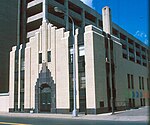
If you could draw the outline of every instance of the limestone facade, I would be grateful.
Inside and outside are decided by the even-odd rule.
[[[13,47],[10,53],[10,86],[9,107],[9,111],[17,111],[28,112],[33,109],[35,113],[36,112],[67,113],[72,112],[72,100],[73,94],[71,90],[72,82],[72,77],[70,77],[72,73],[71,63],[72,57],[71,39],[70,32],[65,32],[64,28],[58,29],[54,26],[47,22],[43,22],[41,26],[35,36],[30,38],[30,41],[25,45],[21,45],[18,47]],[[119,39],[112,35],[107,34],[103,31],[95,26],[90,25],[85,27],[84,40],[84,46],[78,45],[78,30],[76,30],[75,41],[76,60],[77,92],[77,108],[79,112],[84,112],[90,114],[96,114],[106,112],[110,112],[113,105],[116,110],[122,110],[128,107],[139,107],[143,105],[148,105],[148,85],[147,81],[148,77],[148,68],[132,62],[127,60],[122,57],[122,45]],[[84,58],[84,62],[82,59],[82,66],[80,63],[80,58]],[[139,88],[139,83],[139,81],[144,88]],[[128,76],[130,79],[130,88],[128,87],[129,83]],[[82,67],[84,69],[81,74]],[[141,82],[138,80],[140,76]],[[80,77],[82,73],[83,77]],[[132,89],[132,83],[134,87]]]

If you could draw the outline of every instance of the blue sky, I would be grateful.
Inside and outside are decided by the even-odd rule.
[[[112,19],[114,23],[115,23],[127,31],[134,36],[140,40],[144,43],[148,45],[148,4],[148,0],[80,0],[82,1],[86,4],[88,5],[97,11],[101,14],[102,13],[101,11],[104,6],[109,6],[111,9],[112,15]]]

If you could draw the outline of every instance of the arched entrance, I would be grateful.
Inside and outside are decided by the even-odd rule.
[[[56,84],[54,84],[54,81],[51,75],[51,73],[47,66],[46,67],[46,63],[43,63],[42,65],[42,69],[39,74],[39,78],[37,80],[35,87],[35,110],[33,110],[37,113],[42,112],[49,112],[56,113]]]
[[[40,103],[40,109],[39,107],[41,113],[42,112],[51,112],[51,89],[49,85],[45,83],[46,84],[42,84],[40,88],[40,97],[39,102],[40,100],[39,105]]]

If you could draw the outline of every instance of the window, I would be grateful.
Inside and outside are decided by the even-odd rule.
[[[129,89],[132,88],[130,89],[134,89],[134,80],[133,75],[127,74],[128,86]]]
[[[89,13],[85,11],[85,18],[93,22],[94,24],[96,20],[96,17]]]
[[[132,89],[134,89],[134,79],[132,74],[131,76],[131,81]]]
[[[125,53],[121,54],[123,55],[123,58],[127,59],[127,54],[123,54]]]
[[[132,39],[128,38],[128,44],[129,42],[132,46],[134,42]]]
[[[86,88],[85,81],[85,76],[81,76],[80,79],[80,88]]]
[[[142,98],[140,98],[141,106],[143,106],[143,102]]]
[[[120,33],[120,37],[122,40],[126,40],[126,36],[124,34]]]
[[[132,107],[131,97],[130,99],[129,97],[129,107]]]
[[[69,59],[69,62],[72,63],[73,63],[73,48],[70,48],[70,52],[69,57],[70,55]]]
[[[104,101],[100,101],[100,107],[104,107]]]
[[[70,62],[73,63],[73,54],[70,54]]]
[[[51,62],[51,51],[49,51],[48,50],[47,55],[48,62]]]
[[[85,53],[84,46],[79,46],[79,56],[85,56]]]
[[[135,107],[135,99],[132,99],[133,105],[131,106]]]
[[[59,3],[64,5],[64,0],[54,0],[57,1]]]
[[[119,35],[118,29],[117,31],[115,28],[112,28],[112,32],[114,36],[118,37]]]
[[[142,88],[144,91],[144,77],[142,77]]]
[[[130,88],[130,76],[131,75],[127,74],[128,84],[128,88]]]
[[[39,53],[39,64],[43,63],[42,62],[42,53]]]
[[[141,77],[139,77],[139,89],[141,89]]]
[[[145,106],[145,98],[143,98],[143,106]]]
[[[147,90],[150,90],[149,81],[147,77]]]
[[[25,62],[24,58],[21,58],[21,70],[25,70]]]
[[[99,27],[102,28],[103,28],[103,24],[102,20],[99,20]]]

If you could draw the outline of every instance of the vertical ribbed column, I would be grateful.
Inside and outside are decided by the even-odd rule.
[[[30,100],[31,96],[31,90],[30,92],[31,88],[31,48],[29,43],[28,43],[26,48],[25,49],[25,68],[26,66],[25,75],[25,79],[24,83],[25,81],[24,96],[24,102],[25,100],[24,104],[24,108],[26,109],[30,109],[31,107],[31,100],[30,102],[31,98]]]
[[[45,22],[43,22],[42,27],[42,60],[43,62],[47,62],[47,49],[48,43],[47,45],[48,37],[48,24]]]
[[[21,65],[21,55],[22,45],[20,45],[19,53],[18,62],[18,109],[20,109],[20,87],[21,75],[20,71]]]
[[[49,51],[51,48],[51,30],[52,24],[49,23],[48,26],[48,47],[47,47]]]
[[[12,111],[14,108],[14,89],[15,87],[14,86],[15,82],[14,84],[15,80],[15,74],[14,76],[15,70],[15,55],[16,47],[13,47],[11,52],[10,53],[10,62],[9,77],[9,111]]]

